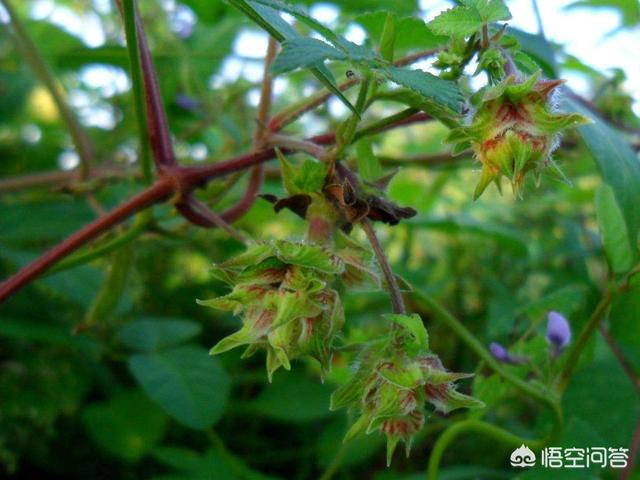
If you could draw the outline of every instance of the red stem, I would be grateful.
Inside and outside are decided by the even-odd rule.
[[[169,199],[175,194],[180,194],[180,198],[190,193],[196,188],[205,184],[211,179],[255,166],[275,157],[274,148],[269,148],[230,159],[226,161],[201,167],[170,167],[152,186],[113,210],[77,231],[34,261],[0,284],[0,304],[63,258],[108,230],[138,212],[156,203]],[[335,140],[335,133],[329,133],[312,137],[308,141],[320,144],[332,144]],[[418,113],[395,124],[386,125],[380,132],[397,126],[424,120],[424,116]],[[288,150],[283,149],[283,153],[292,153]]]
[[[150,143],[158,170],[166,167],[175,165],[176,161],[166,114],[163,104],[154,64],[146,38],[144,27],[139,17],[138,9],[134,7],[139,52],[143,79],[145,86],[145,98],[147,110],[147,118]]]
[[[0,303],[40,275],[54,264],[94,238],[130,217],[134,214],[170,196],[174,189],[174,185],[169,178],[161,178],[155,184],[105,215],[100,217],[93,222],[85,226],[52,248],[36,260],[19,271],[0,285]]]

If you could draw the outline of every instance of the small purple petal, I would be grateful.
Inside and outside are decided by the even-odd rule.
[[[492,342],[490,345],[490,351],[493,356],[499,361],[507,363],[511,363],[511,358],[507,350],[503,346],[496,342]]]
[[[201,103],[196,99],[185,94],[181,94],[176,95],[175,101],[176,105],[183,109],[191,111],[198,109]]]
[[[552,310],[548,315],[546,337],[549,343],[551,344],[559,350],[561,350],[567,346],[571,340],[571,328],[569,323],[563,315]]]

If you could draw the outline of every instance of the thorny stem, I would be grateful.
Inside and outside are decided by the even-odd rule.
[[[80,160],[81,179],[85,179],[89,176],[94,155],[94,151],[89,138],[68,104],[64,92],[50,70],[14,9],[9,0],[0,0],[2,4],[8,12],[15,35],[14,36],[18,48],[23,51],[24,56],[36,75],[49,92],[56,106],[68,128]]]
[[[195,167],[172,167],[151,186],[105,215],[97,219],[79,230],[34,261],[0,284],[0,303],[25,286],[68,255],[139,211],[146,209],[156,203],[167,200],[177,193],[186,194],[212,180],[231,173],[241,171],[275,158],[275,151],[272,147],[259,151],[239,156],[226,161],[210,165]],[[335,140],[334,132],[312,137],[307,140],[320,144],[332,144]],[[406,119],[396,125],[386,125],[385,130],[425,120],[423,116],[416,115],[411,119]]]
[[[143,81],[141,72],[136,23],[136,13],[135,0],[121,0],[118,4],[124,23],[127,47],[128,52],[136,117],[138,125],[138,135],[139,151],[144,181],[148,184],[152,182],[152,161],[149,142],[147,119],[146,119]]]
[[[137,46],[139,52],[145,90],[148,134],[156,166],[159,171],[164,168],[176,165],[176,160],[171,138],[168,122],[159,87],[154,62],[147,41],[144,27],[139,17],[138,11],[134,7],[133,11],[137,35]]]
[[[405,304],[396,278],[393,272],[387,257],[381,245],[369,220],[366,218],[361,221],[361,225],[372,247],[382,271],[389,291],[393,312],[397,314],[406,314],[406,309]]]
[[[22,269],[0,285],[0,303],[47,270],[54,264],[94,238],[115,226],[134,214],[161,200],[169,197],[173,190],[173,186],[171,180],[167,178],[161,178],[152,186],[131,199],[127,202],[82,228],[51,249],[36,260]]]

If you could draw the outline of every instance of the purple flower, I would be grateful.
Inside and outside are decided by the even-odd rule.
[[[552,356],[556,356],[568,345],[571,340],[571,328],[569,323],[563,315],[552,310],[548,315],[546,338],[552,349]]]
[[[496,342],[492,342],[490,345],[490,351],[493,356],[499,361],[507,363],[511,363],[511,358],[507,350],[503,346]]]
[[[181,93],[175,96],[175,101],[176,105],[185,110],[193,111],[198,109],[200,106],[200,102],[196,99],[185,94]]]
[[[507,349],[500,344],[496,342],[492,342],[489,347],[492,355],[499,361],[504,363],[513,364],[520,364],[527,363],[528,358],[522,356],[512,355],[509,353]]]

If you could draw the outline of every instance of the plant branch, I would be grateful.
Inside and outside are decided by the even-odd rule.
[[[271,108],[272,100],[272,96],[273,78],[270,73],[270,66],[277,53],[278,44],[274,38],[270,36],[266,55],[264,69],[260,98],[258,106],[257,126],[254,138],[254,148],[258,150],[265,147],[270,135],[270,131],[267,126]],[[223,221],[232,222],[242,217],[248,212],[255,202],[259,191],[264,181],[264,169],[262,165],[259,165],[252,170],[249,181],[243,196],[237,204],[223,212],[220,216]]]
[[[0,0],[10,17],[17,46],[23,53],[25,58],[38,78],[44,85],[50,94],[58,110],[67,126],[80,160],[80,166],[81,178],[85,179],[89,176],[94,156],[94,150],[89,138],[71,108],[68,104],[65,93],[55,78],[23,24],[19,18],[9,0]]]
[[[0,179],[0,193],[4,193],[33,188],[41,188],[60,189],[71,186],[80,179],[78,170],[58,171],[43,172]],[[113,166],[98,166],[93,168],[89,176],[86,180],[98,182],[114,179],[121,179],[128,178],[129,174],[125,168],[120,168]]]
[[[279,134],[274,134],[270,136],[268,144],[272,147],[277,147],[283,149],[305,152],[314,157],[324,162],[329,156],[329,152],[323,147],[315,143],[303,140],[298,140],[288,136]]]
[[[0,304],[6,299],[74,251],[139,211],[159,202],[167,200],[176,194],[184,195],[205,184],[212,179],[249,168],[274,158],[276,153],[272,147],[243,155],[216,164],[194,167],[171,167],[150,187],[105,215],[85,226],[37,259],[0,284]],[[320,144],[331,144],[336,140],[333,132],[309,138],[309,141]],[[397,127],[425,120],[421,115],[415,115],[411,121],[405,120],[398,122]],[[393,129],[396,125],[388,124],[383,130]],[[293,153],[285,149],[282,153]]]
[[[600,333],[607,343],[610,349],[620,364],[632,383],[637,392],[640,393],[640,378],[632,365],[624,355],[620,348],[605,325],[601,322],[599,326]]]
[[[545,444],[545,440],[533,439],[526,439],[511,433],[499,427],[480,420],[466,420],[455,424],[448,428],[438,439],[434,445],[429,460],[427,471],[427,480],[437,480],[439,467],[441,459],[446,449],[452,441],[464,433],[475,432],[487,436],[503,445],[510,447],[517,447],[523,444],[535,449],[541,448]]]
[[[563,392],[566,388],[571,377],[577,365],[580,356],[584,348],[594,332],[602,321],[613,299],[613,296],[610,291],[607,291],[598,304],[580,334],[570,351],[565,361],[564,366],[559,375],[557,381],[557,387],[559,392]]]
[[[372,247],[382,271],[389,291],[393,312],[397,314],[406,314],[406,309],[402,295],[396,278],[393,272],[387,257],[377,237],[370,221],[366,217],[361,221],[361,225]]]
[[[631,443],[629,455],[628,462],[626,467],[621,474],[620,480],[628,480],[631,476],[634,470],[634,466],[638,457],[638,453],[640,452],[640,418],[636,424],[636,425],[636,426]]]
[[[140,64],[145,91],[148,136],[155,161],[158,170],[175,165],[176,161],[167,119],[158,83],[156,70],[146,37],[145,31],[137,9],[132,5],[133,20],[135,24],[137,47],[140,58]],[[125,18],[125,27],[127,21],[131,22],[132,18]],[[127,0],[116,0],[120,3]]]
[[[61,259],[104,232],[112,228],[136,213],[170,196],[173,190],[173,185],[169,178],[163,178],[150,187],[120,206],[77,231],[30,264],[22,269],[0,285],[0,303],[44,272]]]
[[[149,184],[152,180],[152,161],[149,143],[148,126],[146,116],[144,90],[141,72],[140,57],[138,47],[138,42],[136,22],[136,8],[134,0],[121,0],[117,2],[124,23],[132,86],[134,101],[135,111],[138,127],[138,135],[139,151],[143,176],[145,183]]]

